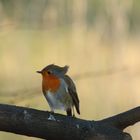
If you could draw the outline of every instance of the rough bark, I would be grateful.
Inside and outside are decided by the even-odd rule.
[[[132,140],[131,136],[128,134],[123,132],[124,129],[129,126],[134,124],[139,121],[140,121],[140,107],[135,108],[133,109],[109,118],[98,121],[84,120],[76,118],[66,116],[54,113],[54,114],[49,113],[51,112],[46,111],[42,111],[24,107],[19,107],[17,106],[0,104],[0,131],[4,131],[28,136],[36,137],[49,140],[59,140],[57,139],[66,140]]]

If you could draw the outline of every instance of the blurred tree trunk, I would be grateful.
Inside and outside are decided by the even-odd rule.
[[[130,9],[132,4],[131,5],[132,1],[131,3],[132,0],[112,0],[114,1],[110,0],[105,0],[105,4],[106,12],[107,15],[105,17],[107,18],[103,20],[107,20],[108,27],[107,27],[109,34],[110,42],[111,40],[117,42],[115,43],[114,44],[118,43],[122,40],[125,39],[125,38],[128,33],[128,15],[127,15]]]
[[[73,30],[72,34],[73,44],[74,46],[79,48],[80,47],[77,47],[83,45],[80,43],[84,43],[82,41],[84,37],[86,29],[86,24],[87,26],[86,19],[87,5],[87,1],[85,0],[73,0],[72,3],[72,32]]]

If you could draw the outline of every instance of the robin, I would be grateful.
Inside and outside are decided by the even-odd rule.
[[[80,114],[79,104],[79,100],[74,82],[72,80],[68,75],[66,75],[67,72],[69,67],[67,66],[62,67],[52,64],[51,64],[47,66],[40,71],[37,71],[38,74],[39,72],[42,76],[42,90],[44,95],[46,99],[47,100],[52,112],[54,113],[54,109],[55,111],[57,109],[66,111],[67,115],[70,116],[75,116],[74,111],[74,107],[75,107],[78,114]],[[73,115],[72,113],[73,111]]]

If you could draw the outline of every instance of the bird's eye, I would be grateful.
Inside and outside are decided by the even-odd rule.
[[[47,71],[48,74],[51,74],[51,71]]]

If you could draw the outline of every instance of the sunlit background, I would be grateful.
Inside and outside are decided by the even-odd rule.
[[[76,84],[80,102],[81,115],[76,117],[78,117],[86,119],[99,120],[133,108],[140,105],[140,13],[140,0],[59,0],[0,0],[0,103],[11,104],[29,107],[42,110],[49,110],[48,104],[43,96],[41,89],[41,76],[36,73],[36,71],[41,69],[48,64],[54,63],[61,66],[68,65],[70,66],[68,74],[73,78]],[[23,140],[36,139],[23,136],[0,132],[0,139],[5,140]],[[140,140],[140,122],[126,130],[126,131],[132,134],[134,140]],[[66,112],[58,112],[62,114]]]

